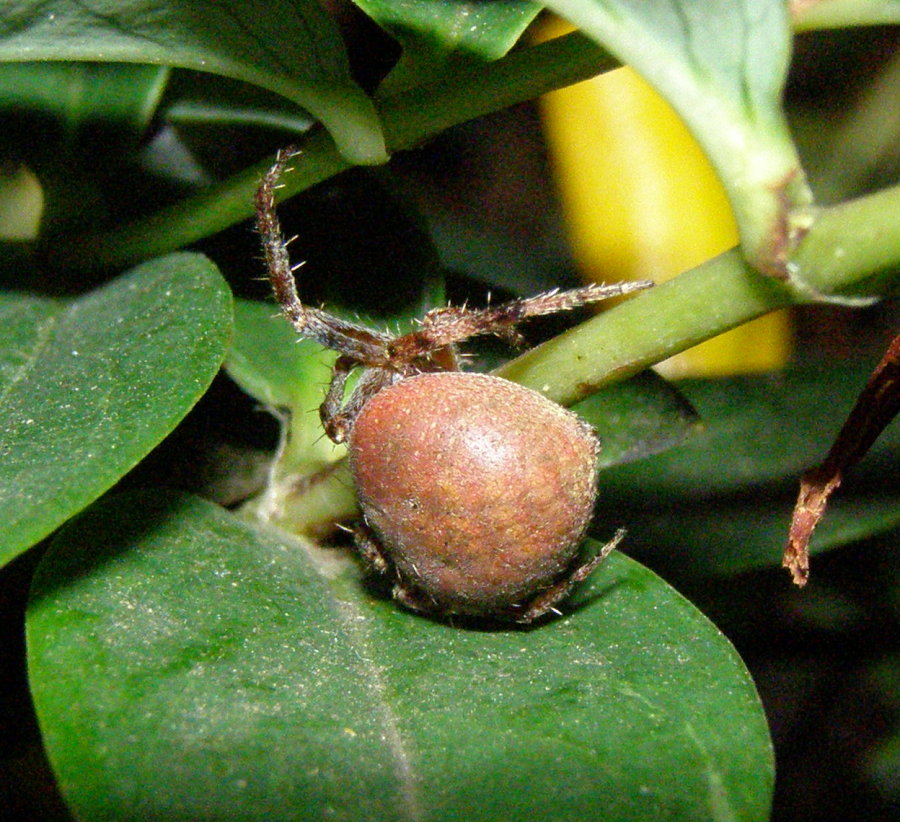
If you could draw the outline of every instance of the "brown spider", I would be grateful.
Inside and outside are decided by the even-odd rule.
[[[351,468],[365,522],[355,531],[357,548],[372,570],[393,575],[393,597],[411,609],[435,615],[468,614],[530,622],[550,611],[613,550],[623,536],[623,530],[593,558],[578,556],[596,496],[597,441],[592,429],[577,417],[536,392],[497,377],[461,373],[456,344],[476,335],[493,334],[517,345],[524,342],[515,325],[527,317],[555,313],[652,286],[650,281],[588,286],[566,291],[554,291],[488,308],[443,307],[427,312],[416,331],[396,337],[351,323],[301,302],[275,208],[274,191],[296,150],[284,148],[260,184],[256,198],[257,219],[270,281],[283,313],[299,334],[339,353],[320,413],[326,434],[336,443],[348,442]],[[356,367],[365,369],[348,401],[344,399],[347,378]]]

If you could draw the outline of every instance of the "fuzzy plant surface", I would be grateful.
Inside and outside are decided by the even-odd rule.
[[[13,786],[6,804],[23,818],[99,820],[559,820],[762,822],[770,817],[776,773],[769,725],[751,673],[725,634],[665,579],[708,591],[733,575],[779,564],[795,478],[823,456],[874,364],[802,363],[777,375],[669,383],[648,368],[703,340],[780,308],[825,305],[853,311],[895,295],[900,271],[900,184],[819,203],[783,108],[795,34],[900,23],[896,1],[787,4],[778,0],[560,0],[549,3],[361,0],[340,25],[317,0],[199,4],[182,0],[7,2],[0,11],[0,105],[7,124],[0,175],[0,606],[0,783]],[[459,126],[625,64],[644,75],[684,119],[723,182],[738,224],[741,245],[569,329],[518,355],[476,346],[474,365],[536,390],[593,424],[602,443],[600,495],[586,548],[593,551],[623,525],[641,561],[616,551],[553,617],[528,627],[426,618],[402,609],[368,578],[336,527],[359,513],[343,452],[324,438],[317,414],[334,357],[289,328],[268,295],[251,220],[255,191],[278,146],[302,148],[279,192],[287,231],[297,233],[298,279],[333,311],[380,327],[405,328],[464,284],[476,298],[486,289],[444,266],[409,195],[391,179],[392,163]],[[812,545],[815,552],[898,532],[897,426],[888,429]],[[337,239],[315,223],[373,165],[354,230]],[[539,43],[527,31],[539,13],[564,17],[577,31]],[[380,249],[357,254],[379,220],[392,226]],[[363,71],[370,43],[389,54],[381,70]],[[362,43],[346,33],[354,16],[367,18]],[[319,276],[316,260],[330,255],[336,275]],[[876,773],[891,773],[889,739]],[[362,284],[340,272],[363,269]]]

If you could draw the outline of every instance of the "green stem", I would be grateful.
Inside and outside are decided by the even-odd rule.
[[[895,286],[897,273],[900,269],[900,184],[872,194],[816,211],[812,228],[799,245],[791,259],[795,282],[816,294],[850,296],[884,296]]]
[[[352,518],[356,515],[358,508],[348,461],[344,458],[309,478],[295,475],[293,482],[289,476],[282,476],[276,484],[268,488],[264,493],[241,506],[239,514],[250,521],[257,520],[273,524],[290,532],[315,537],[327,535],[333,531],[336,523]]]
[[[619,65],[582,34],[573,34],[516,51],[495,62],[461,69],[437,82],[382,98],[378,103],[390,152],[416,147],[442,130],[596,75]],[[272,163],[270,156],[239,174],[200,193],[128,225],[91,236],[79,236],[68,243],[58,237],[43,252],[48,265],[87,270],[119,267],[147,257],[157,256],[198,241],[252,216],[255,191],[262,176]],[[285,176],[279,199],[285,199],[351,167],[338,153],[328,134],[319,127],[302,141],[303,155],[296,160],[293,173]]]
[[[761,274],[749,266],[737,248],[731,250],[659,286],[642,293],[574,329],[531,350],[501,368],[497,374],[536,389],[565,406],[578,401],[608,383],[619,381],[694,345],[773,310],[816,300],[820,295],[885,294],[896,288],[900,267],[900,185],[835,207],[818,210],[811,228],[790,263],[797,273],[794,283],[787,284]]]
[[[569,405],[593,393],[604,385],[624,379],[691,346],[770,311],[787,306],[797,301],[791,289],[751,268],[737,249],[733,249],[669,281],[620,304],[589,321],[527,352],[498,370],[499,375],[537,390],[561,404]]]
[[[793,28],[798,32],[827,29],[844,28],[855,26],[896,25],[900,20],[900,13],[894,0],[829,0],[829,2],[805,3],[792,4]]]
[[[439,81],[405,90],[378,100],[378,106],[384,127],[389,151],[412,148],[450,127],[537,97],[548,92],[582,81],[617,67],[619,63],[581,33],[575,32],[565,36],[512,52],[502,59],[483,66],[466,66]]]
[[[92,236],[79,236],[70,243],[58,240],[42,250],[49,266],[89,270],[120,267],[142,259],[161,255],[198,241],[250,217],[253,212],[253,199],[260,180],[273,162],[273,156],[267,158],[223,182],[139,220]],[[285,177],[281,199],[331,177],[350,166],[339,156],[333,142],[324,130],[318,129],[305,139],[303,161],[295,163],[295,171]]]

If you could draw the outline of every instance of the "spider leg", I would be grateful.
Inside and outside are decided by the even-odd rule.
[[[611,540],[603,546],[593,558],[579,562],[569,573],[554,585],[540,594],[527,605],[525,611],[516,617],[516,621],[525,624],[530,623],[552,611],[556,611],[556,605],[568,596],[576,585],[584,580],[595,570],[597,566],[604,562],[625,536],[625,529],[619,529]]]
[[[503,304],[482,309],[449,306],[432,310],[427,313],[419,330],[396,339],[388,345],[388,352],[394,362],[409,362],[436,349],[447,347],[476,335],[493,334],[517,344],[523,340],[515,328],[516,324],[529,317],[566,311],[591,303],[645,289],[655,285],[652,281],[643,280],[610,284],[595,284],[565,291],[553,291],[527,298],[517,299]]]
[[[364,522],[360,522],[353,529],[355,545],[364,565],[371,574],[382,576],[392,573],[393,565],[374,531]],[[408,609],[425,614],[435,614],[440,612],[438,605],[427,594],[407,585],[395,572],[395,580],[392,586],[392,597]]]
[[[342,405],[347,381],[352,370],[358,363],[350,357],[340,356],[335,362],[329,387],[325,397],[319,408],[319,416],[326,434],[334,443],[344,442],[352,424],[352,417],[342,412]]]
[[[370,571],[378,575],[386,574],[390,569],[391,565],[376,535],[366,523],[360,521],[352,530],[355,545],[359,554]]]
[[[319,415],[327,435],[334,443],[341,443],[346,441],[355,420],[366,401],[398,377],[391,372],[380,368],[374,368],[363,372],[349,400],[343,403],[347,381],[352,370],[362,364],[350,357],[342,356],[337,359],[333,368],[332,378],[324,400],[319,409]]]
[[[261,180],[255,199],[257,228],[260,234],[269,278],[276,298],[284,315],[301,335],[368,365],[384,365],[386,361],[386,346],[391,337],[342,320],[324,311],[304,305],[299,297],[287,248],[276,210],[275,195],[279,180],[291,158],[299,152],[289,147],[278,152],[275,163]]]

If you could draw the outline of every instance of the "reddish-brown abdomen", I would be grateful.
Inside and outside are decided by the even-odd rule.
[[[405,586],[424,596],[438,611],[475,614],[497,613],[526,601],[559,578],[570,567],[589,522],[596,495],[597,440],[590,427],[573,414],[535,392],[494,376],[457,372],[442,372],[407,378],[371,397],[357,418],[350,439],[351,465],[363,513]]]

